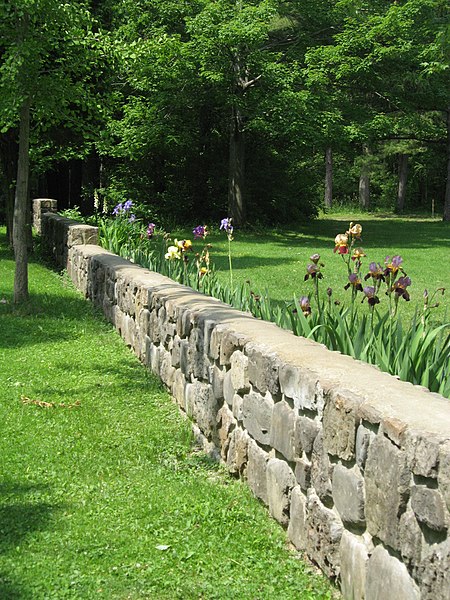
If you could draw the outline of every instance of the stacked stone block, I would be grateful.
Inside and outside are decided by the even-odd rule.
[[[344,598],[374,600],[388,598],[450,600],[450,402],[440,396],[399,380],[364,364],[254,318],[152,272],[142,269],[93,245],[69,246],[67,268],[76,286],[101,309],[140,359],[163,381],[182,410],[194,420],[207,450],[218,455],[231,472],[246,479],[254,495],[267,505],[272,516],[285,528],[292,543],[311,558],[326,574],[339,580]],[[45,231],[55,235],[59,226],[70,229],[70,225],[48,214]]]

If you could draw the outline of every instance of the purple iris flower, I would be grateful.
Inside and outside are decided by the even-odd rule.
[[[128,220],[129,223],[133,223],[136,219],[136,215],[135,214],[131,214]]]
[[[207,235],[206,226],[199,225],[193,229],[194,239],[204,239],[206,236]]]
[[[230,234],[233,232],[233,227],[231,221],[233,220],[230,218],[225,218],[221,220],[220,229],[225,231]]]
[[[133,204],[132,200],[127,200],[123,205],[123,211],[126,212],[130,210]]]
[[[123,207],[122,203],[120,203],[116,205],[113,211],[113,215],[118,215],[122,212],[123,208]]]
[[[153,236],[156,226],[154,223],[149,223],[147,229],[147,237],[150,238]]]

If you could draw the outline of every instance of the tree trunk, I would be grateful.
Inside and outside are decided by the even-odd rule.
[[[398,183],[397,206],[396,208],[398,213],[402,213],[404,209],[406,196],[406,191],[408,172],[408,158],[409,158],[407,154],[401,153],[398,158],[399,158]]]
[[[364,158],[363,163],[361,168],[361,172],[359,182],[359,199],[360,205],[363,210],[368,210],[370,207],[370,170],[368,162],[366,158],[369,154],[369,150],[367,146],[363,147]]]
[[[20,113],[19,140],[19,151],[14,211],[13,234],[13,242],[15,261],[14,298],[14,303],[25,302],[28,298],[28,256],[27,245],[28,201],[29,157],[30,110],[30,100],[26,99],[23,103]]]
[[[450,221],[450,105],[447,110],[447,175],[445,193],[444,207],[443,218],[444,221]]]
[[[325,186],[324,203],[326,208],[332,208],[333,190],[333,165],[332,148],[327,146],[325,156]]]
[[[244,133],[242,125],[242,116],[238,107],[234,106],[232,108],[230,137],[229,154],[229,185],[228,196],[229,212],[235,225],[242,225],[245,220],[245,209],[243,192],[245,172],[245,142]]]

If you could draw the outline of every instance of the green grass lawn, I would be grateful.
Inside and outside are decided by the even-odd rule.
[[[232,252],[233,277],[236,284],[249,280],[254,291],[264,292],[267,288],[268,295],[278,301],[291,301],[293,296],[312,295],[312,282],[303,282],[310,254],[318,252],[325,265],[321,284],[324,291],[330,286],[336,298],[345,301],[346,293],[343,288],[347,281],[347,271],[341,257],[333,252],[335,235],[346,232],[350,221],[361,223],[363,228],[361,245],[367,254],[363,264],[363,271],[367,272],[368,263],[374,261],[383,264],[386,256],[400,254],[404,260],[404,269],[411,279],[411,301],[402,307],[402,313],[411,317],[416,309],[422,306],[424,288],[431,292],[440,287],[448,289],[446,295],[439,297],[440,306],[435,312],[435,320],[444,320],[445,310],[449,319],[450,293],[450,224],[428,218],[385,216],[363,213],[341,214],[326,214],[312,222],[290,229],[277,230],[235,231]],[[208,241],[212,244],[211,255],[219,271],[221,281],[228,281],[228,244],[225,234],[218,231],[218,224],[213,224]],[[186,230],[176,235],[192,237],[192,230]],[[195,242],[196,251],[202,244]]]
[[[18,309],[12,305],[13,261],[3,245],[0,256],[0,482],[0,599],[171,599],[180,598],[314,599],[335,597],[336,591],[287,547],[285,534],[242,483],[233,479],[192,448],[190,423],[179,415],[178,410],[160,384],[148,374],[115,333],[64,279],[35,262],[30,265],[30,303]]]

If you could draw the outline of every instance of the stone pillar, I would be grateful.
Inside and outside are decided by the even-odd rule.
[[[33,200],[33,226],[38,233],[41,233],[41,220],[42,214],[47,212],[56,213],[57,211],[57,200],[53,199],[42,198],[38,198]]]

